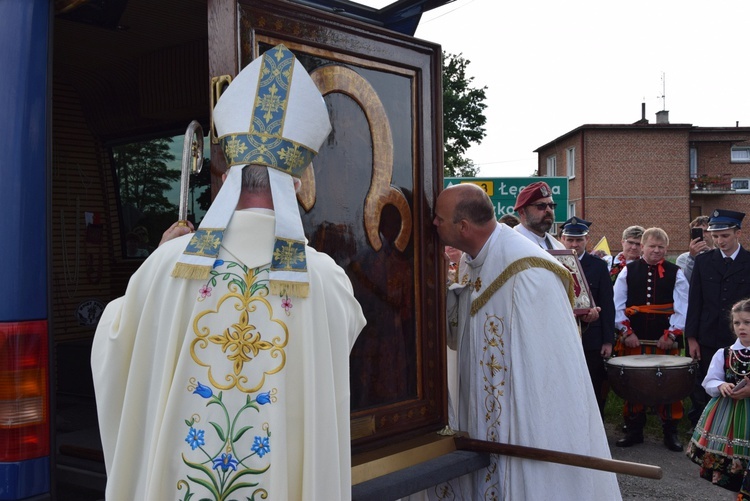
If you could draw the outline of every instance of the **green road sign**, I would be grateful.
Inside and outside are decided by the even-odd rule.
[[[555,223],[562,223],[568,219],[567,211],[568,205],[568,177],[518,177],[496,178],[472,177],[461,178],[457,177],[449,177],[444,179],[444,187],[462,183],[472,183],[481,187],[488,195],[494,204],[497,218],[509,213],[516,214],[513,209],[518,194],[525,186],[538,181],[544,181],[551,187],[553,200],[558,204],[555,210]]]

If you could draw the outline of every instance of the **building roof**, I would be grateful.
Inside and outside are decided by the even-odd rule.
[[[687,129],[693,128],[692,124],[648,124],[637,123],[633,124],[585,124],[573,129],[566,133],[543,145],[533,151],[538,152],[556,144],[567,138],[585,130],[664,130]]]
[[[689,132],[707,136],[703,138],[692,135],[690,140],[695,141],[717,141],[742,142],[746,141],[747,136],[750,132],[750,127],[700,127],[689,124],[679,124],[663,123],[655,124],[643,123],[639,121],[633,124],[585,124],[571,130],[534,150],[535,154],[539,152],[553,146],[574,135],[586,130],[627,130],[650,131],[673,130],[688,130]],[[720,138],[713,136],[708,137],[709,134],[721,134]],[[738,136],[731,136],[730,133],[736,133]]]

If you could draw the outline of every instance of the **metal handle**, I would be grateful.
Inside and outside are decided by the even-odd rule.
[[[201,126],[197,121],[193,120],[187,128],[184,139],[183,148],[179,210],[178,216],[179,225],[187,226],[187,210],[189,186],[189,178],[191,173],[198,174],[201,170],[203,162],[203,131]]]
[[[232,81],[232,77],[229,75],[222,75],[218,77],[212,77],[209,95],[210,99],[211,120],[210,127],[210,138],[211,144],[219,145],[218,136],[215,129],[213,114],[213,111],[216,104],[224,91]]]

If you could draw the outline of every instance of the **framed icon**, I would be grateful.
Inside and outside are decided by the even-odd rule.
[[[547,250],[552,255],[571,273],[573,280],[575,297],[573,310],[575,315],[585,315],[592,308],[596,306],[590,291],[588,283],[576,253],[572,250]]]

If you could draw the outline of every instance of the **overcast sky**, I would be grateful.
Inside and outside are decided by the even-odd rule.
[[[750,0],[631,0],[625,3],[600,0],[457,0],[423,15],[415,37],[441,44],[444,51],[462,55],[471,62],[467,69],[476,86],[487,86],[487,136],[481,145],[472,147],[466,155],[478,165],[480,177],[529,176],[536,170],[536,148],[583,124],[630,124],[641,118],[641,103],[646,102],[646,117],[654,124],[656,112],[666,107],[671,123],[688,123],[697,126],[750,126],[750,67],[748,63]],[[666,100],[661,99],[664,75]]]

